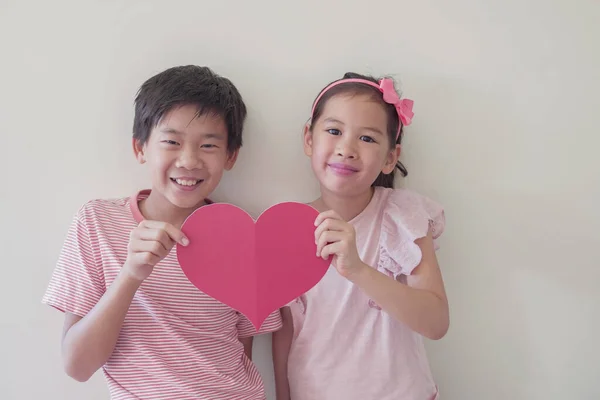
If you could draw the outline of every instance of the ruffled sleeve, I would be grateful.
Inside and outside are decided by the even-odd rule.
[[[415,268],[420,264],[422,256],[421,251],[415,240],[426,236],[429,229],[431,229],[436,251],[439,247],[437,240],[443,232],[445,227],[445,217],[443,208],[431,199],[411,191],[403,189],[390,189],[383,214],[379,244],[380,248],[380,255],[378,267],[381,271],[396,278],[400,275],[410,275]]]

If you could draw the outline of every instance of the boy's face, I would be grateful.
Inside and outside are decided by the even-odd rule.
[[[217,186],[220,181],[224,171],[232,168],[237,157],[237,151],[232,154],[227,153],[227,129],[222,117],[208,113],[197,117],[197,108],[190,104],[173,109],[165,114],[157,126],[153,129],[147,142],[142,146],[134,139],[134,150],[139,163],[148,163],[152,176],[152,191],[159,193],[174,206],[184,209],[196,208],[201,205]]]

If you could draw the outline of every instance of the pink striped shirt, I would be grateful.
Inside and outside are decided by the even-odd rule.
[[[279,329],[281,325],[279,312],[273,313],[257,333],[251,323],[239,313],[200,291],[188,281],[179,266],[174,248],[155,268],[149,278],[145,280],[135,295],[125,320],[113,353],[102,369],[107,382],[112,399],[208,399],[212,400],[265,399],[264,385],[256,367],[246,356],[239,338],[270,332]],[[59,310],[83,317],[95,306],[119,272],[126,259],[130,233],[142,219],[137,202],[148,195],[150,191],[143,191],[130,198],[90,201],[79,210],[70,228],[56,267],[42,302]]]

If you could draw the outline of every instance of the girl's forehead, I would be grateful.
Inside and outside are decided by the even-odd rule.
[[[361,122],[363,123],[368,122],[370,125],[375,124],[383,124],[384,128],[387,124],[387,115],[384,106],[370,95],[362,94],[339,94],[328,99],[323,109],[320,119],[334,119],[344,123]]]

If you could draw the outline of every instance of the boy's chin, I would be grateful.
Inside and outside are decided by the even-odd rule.
[[[179,208],[186,209],[195,208],[200,206],[204,204],[205,199],[209,196],[203,193],[196,193],[193,195],[182,196],[180,195],[175,195],[167,196],[168,200],[175,206]]]
[[[206,191],[201,189],[203,188],[199,188],[191,192],[179,192],[170,190],[165,196],[168,201],[174,206],[178,208],[185,209],[189,209],[196,208],[204,204],[205,200],[210,195]]]

